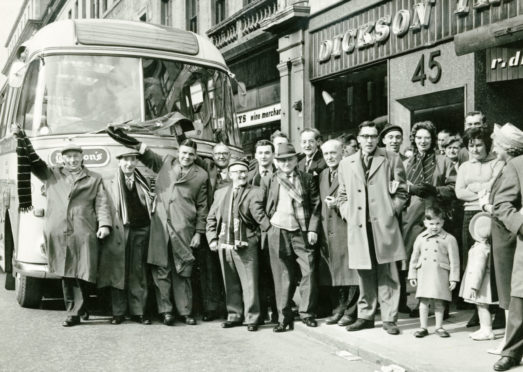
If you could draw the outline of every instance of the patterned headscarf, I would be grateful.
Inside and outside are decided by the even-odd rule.
[[[511,123],[507,123],[502,126],[495,124],[493,133],[492,137],[496,144],[502,148],[506,151],[515,150],[519,150],[523,149],[523,132]]]

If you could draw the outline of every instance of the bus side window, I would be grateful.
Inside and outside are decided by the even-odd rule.
[[[35,59],[29,66],[22,87],[22,93],[16,119],[17,124],[24,128],[24,129],[29,136],[35,135],[33,125],[33,118],[37,85],[38,79],[38,74],[40,66],[40,61]]]

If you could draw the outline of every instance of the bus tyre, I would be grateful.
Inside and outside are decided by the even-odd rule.
[[[40,306],[42,295],[42,279],[30,277],[24,276],[26,275],[17,274],[16,279],[16,295],[17,301],[20,306],[27,308],[36,308]]]

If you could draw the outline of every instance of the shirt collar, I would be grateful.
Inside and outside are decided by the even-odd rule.
[[[435,234],[430,233],[428,230],[425,230],[425,231],[422,236],[426,238],[426,239],[435,238],[439,237],[443,239],[446,238],[447,234],[444,230],[441,230],[439,233]]]

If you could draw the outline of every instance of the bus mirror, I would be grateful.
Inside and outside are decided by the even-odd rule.
[[[238,104],[242,107],[246,107],[247,103],[247,93],[246,86],[244,82],[237,82],[238,88]]]
[[[10,87],[15,88],[20,88],[22,85],[26,68],[26,67],[25,63],[18,61],[12,63],[12,65],[9,73],[8,82]]]

